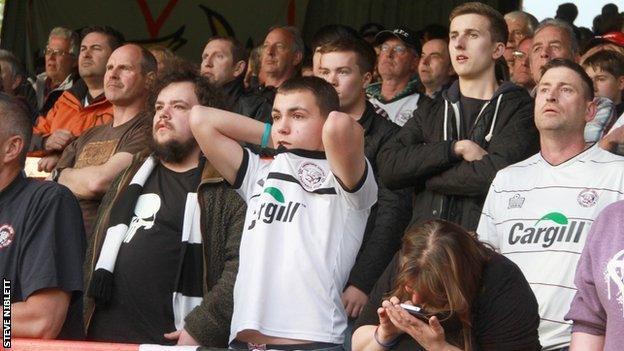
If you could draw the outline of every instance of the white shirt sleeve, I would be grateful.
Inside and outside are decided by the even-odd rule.
[[[376,181],[375,180],[372,168],[368,160],[366,160],[366,164],[365,173],[361,180],[353,190],[346,190],[336,176],[332,174],[333,176],[339,184],[336,188],[340,197],[346,201],[348,207],[357,210],[366,210],[371,208],[377,201],[377,194],[378,190]]]
[[[235,182],[232,186],[241,197],[247,202],[253,194],[254,187],[259,175],[259,171],[261,167],[261,163],[260,156],[252,152],[247,148],[243,148],[244,153],[241,165],[237,173]]]
[[[495,191],[494,191],[496,178],[492,183],[488,192],[482,211],[477,230],[479,240],[489,243],[498,251],[500,251],[500,241],[497,231],[496,224],[496,199],[497,195]]]

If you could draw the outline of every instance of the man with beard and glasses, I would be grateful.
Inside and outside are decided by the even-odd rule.
[[[241,198],[230,188],[213,166],[202,157],[199,147],[191,133],[188,119],[192,106],[199,105],[221,107],[222,100],[210,82],[190,66],[184,64],[163,75],[151,92],[147,105],[153,108],[153,126],[151,134],[150,151],[137,154],[129,168],[118,177],[103,200],[95,231],[95,254],[89,261],[93,264],[89,290],[88,317],[92,315],[87,335],[90,340],[142,343],[200,345],[226,348],[233,305],[232,293],[238,265],[238,253],[246,207]]]

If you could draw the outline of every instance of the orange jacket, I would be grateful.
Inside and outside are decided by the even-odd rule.
[[[76,138],[89,128],[110,122],[113,118],[112,105],[105,97],[99,98],[86,107],[83,106],[83,102],[88,91],[84,82],[80,79],[73,87],[62,94],[47,114],[39,117],[36,124],[33,129],[33,133],[37,136],[44,138],[48,136],[58,129],[65,129],[70,131]],[[40,156],[44,155],[43,150],[29,152],[29,156]]]

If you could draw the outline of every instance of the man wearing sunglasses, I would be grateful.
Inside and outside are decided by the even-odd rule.
[[[376,37],[377,43],[381,44],[377,62],[377,69],[381,78],[381,82],[371,84],[367,89],[369,100],[378,110],[382,110],[389,120],[402,127],[412,115],[417,106],[420,96],[417,90],[419,80],[411,78],[417,73],[421,49],[420,40],[408,29],[403,27],[392,30],[387,30],[379,32]]]

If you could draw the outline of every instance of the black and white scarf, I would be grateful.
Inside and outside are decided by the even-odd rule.
[[[133,218],[136,204],[139,197],[143,191],[143,186],[159,161],[152,154],[144,162],[133,177],[130,183],[121,193],[111,210],[109,224],[101,251],[90,283],[88,295],[94,298],[97,304],[101,306],[106,306],[112,297],[113,273],[118,253],[121,246],[128,233],[129,226]],[[195,307],[201,303],[203,294],[203,262],[202,239],[200,227],[200,216],[201,212],[196,193],[188,193],[186,199],[181,240],[181,252],[180,261],[177,269],[175,289],[172,298],[172,302],[175,326],[178,331],[184,327],[184,317]],[[200,161],[200,170],[203,163]]]

